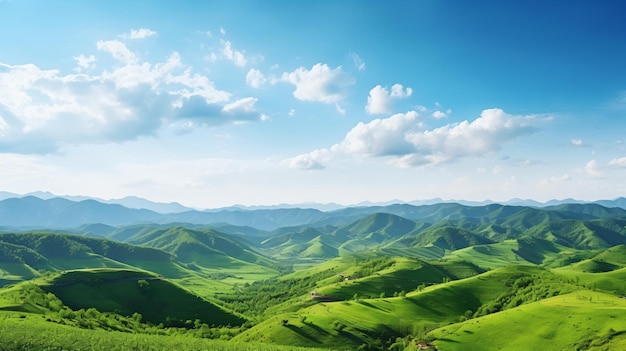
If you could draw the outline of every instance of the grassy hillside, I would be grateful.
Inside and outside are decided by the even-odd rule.
[[[364,345],[383,347],[382,341],[419,334],[435,326],[458,322],[462,318],[471,317],[475,314],[490,313],[487,308],[494,311],[512,306],[529,302],[546,295],[561,292],[552,290],[554,286],[549,283],[554,277],[544,270],[533,267],[518,266],[500,269],[485,273],[475,277],[427,287],[393,298],[362,299],[358,297],[350,301],[324,302],[300,309],[294,312],[277,315],[246,331],[234,338],[239,341],[263,341],[281,344],[306,345],[329,344],[354,348]],[[499,301],[499,306],[491,305],[494,301]],[[284,320],[288,321],[287,325],[283,325]]]
[[[623,299],[617,298],[626,294],[626,211],[590,206],[561,206],[549,209],[496,205],[469,207],[456,204],[441,204],[433,206],[401,205],[346,209],[327,213],[302,211],[302,218],[285,218],[298,210],[261,212],[233,211],[231,218],[246,217],[248,221],[262,223],[271,231],[222,223],[234,235],[197,225],[141,225],[117,228],[99,224],[83,226],[82,231],[118,240],[46,232],[0,233],[0,285],[0,318],[17,318],[26,325],[37,320],[45,322],[31,327],[43,333],[62,333],[70,327],[133,333],[177,335],[172,339],[163,339],[163,346],[175,341],[190,349],[222,346],[177,339],[183,337],[233,338],[229,347],[258,342],[293,347],[328,347],[335,350],[413,350],[418,341],[435,343],[439,350],[474,349],[620,349],[626,342]],[[274,229],[272,223],[299,223],[313,216],[326,223],[318,226],[299,225]],[[30,334],[3,327],[20,341]],[[140,339],[153,346],[153,338]],[[26,340],[16,345],[27,349]],[[32,277],[31,282],[14,283]]]
[[[195,262],[204,266],[211,266],[222,259],[229,258],[237,259],[245,262],[269,266],[274,265],[272,261],[252,249],[247,245],[231,236],[209,229],[197,230],[179,226],[175,226],[162,229],[157,229],[136,235],[127,239],[128,243],[155,248],[168,252],[174,255],[182,262]]]
[[[163,279],[145,272],[123,270],[97,269],[66,272],[50,280],[48,284],[41,287],[46,291],[52,293],[73,310],[94,308],[102,312],[115,312],[122,315],[129,316],[135,313],[141,314],[144,321],[155,324],[164,323],[172,326],[183,325],[185,321],[189,320],[193,321],[197,319],[209,325],[239,325],[243,323],[243,319],[229,313],[218,307]]]
[[[320,351],[325,349],[316,349],[291,346],[278,346],[269,344],[251,343],[239,343],[201,338],[184,335],[165,335],[133,334],[124,332],[82,329],[46,321],[39,316],[12,312],[1,312],[0,317],[0,350],[22,351],[43,350],[84,351],[82,350],[105,351],[115,350],[124,351],[183,350],[192,351],[196,350],[235,351],[253,350],[262,351]]]
[[[469,350],[587,350],[591,349],[620,350],[626,347],[626,340],[623,336],[626,332],[626,300],[611,295],[589,291],[579,291],[568,294],[554,297],[498,313],[437,329],[427,334],[440,351]]]

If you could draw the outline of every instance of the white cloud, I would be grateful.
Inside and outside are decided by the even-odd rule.
[[[223,36],[224,35],[226,34],[226,30],[224,28],[220,28],[220,32]]]
[[[258,99],[251,97],[246,97],[248,98],[243,98],[228,104],[223,107],[223,111],[228,113],[243,112],[251,112],[255,110],[254,107]]]
[[[571,142],[572,145],[577,146],[583,146],[583,141],[580,139],[572,139]]]
[[[295,169],[308,170],[312,170],[321,169],[325,168],[324,164],[330,160],[331,152],[327,149],[318,149],[306,154],[302,154],[284,161],[289,167]]]
[[[448,117],[447,116],[447,114],[441,111],[437,110],[432,113],[432,117],[436,119],[440,119]]]
[[[366,65],[364,61],[355,53],[351,53],[351,58],[352,58],[354,63],[357,68],[357,69],[361,71],[366,69]]]
[[[96,45],[98,50],[104,51],[109,53],[116,59],[124,63],[133,63],[137,61],[136,56],[128,49],[124,43],[117,40],[112,40],[104,41],[100,40],[102,41],[98,41]]]
[[[254,69],[250,69],[247,74],[246,77],[246,83],[250,86],[254,88],[258,88],[266,82],[267,82],[267,78],[258,70]]]
[[[400,84],[395,84],[392,86],[391,93],[390,97],[401,98],[399,99],[408,97],[412,95],[412,89],[408,87],[406,89]]]
[[[608,162],[608,166],[618,168],[626,168],[626,157],[622,157],[620,158],[612,159],[612,160]]]
[[[339,114],[344,115],[346,114],[346,109],[342,107],[337,102],[335,105],[336,110]]]
[[[246,65],[247,61],[246,57],[244,56],[243,52],[232,49],[232,45],[230,41],[221,40],[222,48],[221,52],[224,57],[231,61],[236,65],[242,67]]]
[[[204,58],[208,61],[212,63],[216,62],[218,60],[218,56],[214,53],[210,53],[210,55],[208,55]]]
[[[411,152],[413,147],[406,139],[406,135],[412,130],[419,128],[420,126],[417,122],[418,115],[416,111],[411,111],[404,114],[397,114],[384,119],[376,119],[367,123],[360,122],[351,130],[346,135],[343,141],[339,144],[339,148],[343,151],[350,154],[360,154],[368,156],[376,156],[403,155]]]
[[[295,116],[296,112],[296,110],[292,108],[288,113],[289,116],[291,117]]]
[[[314,101],[331,104],[339,102],[344,99],[347,93],[346,91],[348,87],[354,84],[354,81],[346,74],[342,70],[341,66],[331,70],[329,66],[325,64],[317,63],[309,70],[301,67],[291,72],[282,74],[281,81],[289,83],[297,87],[293,94],[297,99],[305,101]]]
[[[467,157],[479,157],[501,149],[504,144],[523,135],[535,132],[538,126],[551,118],[532,115],[522,116],[510,115],[499,109],[489,109],[483,111],[480,117],[471,122],[467,121],[445,125],[441,127],[429,130],[425,129],[423,124],[418,121],[418,112],[412,111],[402,114],[396,114],[387,118],[373,120],[367,123],[360,122],[346,134],[344,140],[329,149],[334,153],[341,152],[346,154],[370,157],[385,157],[398,167],[409,167],[429,165],[434,165]]]
[[[121,38],[126,40],[127,39],[134,40],[138,39],[142,39],[153,36],[157,35],[157,32],[146,28],[141,28],[139,29],[134,29],[129,33],[125,33],[120,35]]]
[[[31,64],[21,65],[0,64],[0,152],[35,153],[53,153],[65,144],[102,143],[131,140],[143,135],[152,135],[162,128],[185,126],[205,126],[259,120],[262,116],[255,110],[256,98],[250,97],[235,100],[230,92],[218,89],[208,77],[194,72],[192,67],[183,64],[180,55],[174,51],[165,62],[152,62],[142,61],[120,41],[98,41],[97,46],[100,51],[111,55],[118,61],[111,67],[102,67],[96,72],[91,64],[98,59],[99,55],[81,55],[74,57],[80,67],[91,67],[88,73],[61,74],[59,70],[45,70]]]
[[[545,185],[547,184],[551,184],[562,183],[568,181],[569,181],[573,178],[567,174],[564,174],[560,176],[553,176],[542,180],[541,183]]]
[[[394,84],[392,87],[390,93],[386,88],[379,85],[376,86],[370,90],[367,104],[365,108],[366,112],[370,114],[388,114],[392,112],[393,108],[393,100],[406,98],[412,95],[412,90],[409,86],[405,89],[401,84]]]
[[[78,72],[79,72],[83,70],[84,69],[91,69],[95,67],[94,61],[96,63],[96,59],[94,55],[84,56],[86,55],[80,54],[82,55],[74,56],[73,58],[76,62],[78,67],[74,70]]]
[[[603,173],[602,172],[599,168],[598,163],[596,160],[591,160],[585,165],[584,169],[587,174],[594,177],[601,177]]]

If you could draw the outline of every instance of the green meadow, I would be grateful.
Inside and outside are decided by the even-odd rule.
[[[342,224],[279,228],[272,232],[226,227],[238,234],[228,234],[211,227],[157,226],[105,227],[100,236],[45,231],[0,233],[0,350],[155,350],[174,349],[197,350],[526,350],[617,350],[626,348],[626,223],[613,211],[582,207],[565,207],[563,211],[489,206],[477,209],[446,205],[429,214],[423,208],[415,209],[422,217],[417,221],[406,207],[406,218],[386,213],[368,214]]]

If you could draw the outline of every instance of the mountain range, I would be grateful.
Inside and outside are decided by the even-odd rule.
[[[622,297],[626,292],[626,209],[594,203],[567,203],[542,207],[495,204],[468,205],[456,203],[370,205],[325,211],[296,208],[194,210],[165,214],[87,199],[76,201],[56,197],[48,199],[27,196],[0,200],[0,274],[0,314],[30,321],[22,330],[31,330],[36,322],[50,327],[101,328],[119,324],[127,331],[146,333],[174,327],[180,332],[204,337],[221,330],[247,350],[250,342],[299,346],[321,346],[337,349],[402,350],[424,339],[428,350],[432,344],[450,346],[458,338],[473,349],[484,349],[479,343],[490,335],[528,335],[522,346],[545,347],[545,335],[567,335],[555,349],[586,349],[591,342],[610,349],[625,349],[621,338],[626,307]],[[481,330],[482,322],[507,323],[513,317],[513,326]],[[550,322],[542,334],[524,333],[539,322]],[[519,349],[519,344],[511,343],[495,349]],[[4,323],[1,335],[7,335],[13,323]],[[469,330],[450,334],[458,325]],[[567,309],[567,324],[559,313]],[[605,337],[604,329],[618,331]],[[38,332],[25,339],[30,344]]]
[[[343,205],[335,203],[324,203],[310,202],[294,204],[262,205],[247,206],[243,205],[235,205],[227,207],[200,210],[212,212],[246,210],[265,210],[302,208],[307,209],[315,209],[326,212],[352,207],[390,206],[394,204],[427,205],[442,203],[456,203],[469,206],[482,206],[492,204],[497,204],[517,206],[544,207],[570,203],[596,203],[606,207],[617,207],[626,208],[626,197],[620,197],[610,200],[583,201],[570,198],[558,200],[554,199],[545,202],[541,202],[529,199],[514,198],[507,201],[498,202],[489,200],[479,201],[473,201],[435,198],[405,202],[400,200],[394,200],[382,202],[371,202],[367,201],[351,205]],[[86,200],[94,200],[101,203],[110,204],[116,204],[133,209],[147,209],[161,214],[178,213],[194,210],[177,202],[164,203],[151,201],[146,199],[134,196],[129,196],[117,199],[103,199],[94,197],[67,195],[58,195],[45,191],[39,191],[22,194],[0,191],[0,201],[7,199],[33,196],[45,200],[60,198],[78,202]]]
[[[495,209],[512,213],[523,210],[540,209],[535,207],[494,204],[478,206],[469,206],[456,203],[439,203],[428,205],[394,204],[385,206],[349,207],[327,212],[309,208],[286,208],[250,210],[234,208],[207,211],[192,210],[174,213],[161,213],[146,209],[129,208],[118,204],[108,204],[91,199],[74,201],[58,197],[44,199],[34,196],[10,198],[0,201],[0,229],[71,229],[90,224],[99,224],[113,226],[150,223],[157,224],[182,223],[200,225],[249,227],[264,231],[271,231],[282,227],[338,225],[346,224],[371,214],[380,213],[388,213],[410,219],[417,219],[431,223],[445,218],[450,219],[470,217],[491,212]],[[594,203],[583,206],[588,210],[601,208],[607,212],[625,210],[618,205],[626,205],[626,199],[621,198],[614,200],[601,201],[601,205]],[[582,206],[581,204],[558,205],[542,207],[544,211],[566,206]]]

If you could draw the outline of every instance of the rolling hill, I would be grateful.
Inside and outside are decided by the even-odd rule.
[[[44,290],[52,293],[73,310],[94,308],[101,312],[114,312],[128,317],[136,313],[141,314],[143,320],[153,324],[168,323],[172,326],[184,326],[187,320],[198,320],[209,325],[241,325],[245,320],[224,310],[208,301],[204,300],[172,283],[155,275],[140,271],[113,269],[90,269],[69,271],[47,279],[47,283],[40,285]]]

